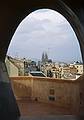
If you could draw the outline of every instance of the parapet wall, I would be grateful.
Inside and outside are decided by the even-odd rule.
[[[79,105],[80,101],[79,94],[79,82],[76,81],[78,80],[72,81],[74,80],[70,80],[54,79],[50,78],[34,77],[11,77],[11,82],[14,93],[16,97],[16,99],[26,99],[37,100],[37,101],[50,103],[60,107],[70,108],[68,109],[72,111],[71,112],[70,114],[74,114],[74,112],[78,114],[79,110]]]

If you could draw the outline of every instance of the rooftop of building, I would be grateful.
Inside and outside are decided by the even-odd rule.
[[[33,76],[43,77],[47,77],[46,76],[43,72],[39,71],[32,71],[29,73]]]

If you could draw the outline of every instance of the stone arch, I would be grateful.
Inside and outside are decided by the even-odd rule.
[[[26,1],[19,1],[15,0],[17,1],[7,1],[7,3],[6,5],[3,1],[0,5],[0,12],[2,15],[1,20],[0,18],[0,23],[1,29],[0,27],[1,33],[1,41],[2,39],[0,46],[0,75],[1,73],[0,80],[0,91],[2,91],[2,94],[0,94],[0,98],[2,106],[0,109],[1,113],[2,113],[1,115],[6,117],[11,117],[11,115],[17,117],[20,115],[18,108],[15,101],[14,96],[12,92],[10,84],[7,73],[4,62],[7,50],[12,37],[16,29],[22,20],[30,13],[38,9],[46,8],[55,10],[56,11],[62,14],[68,21],[71,25],[74,31],[75,32],[79,42],[82,55],[83,62],[84,64],[84,33],[83,29],[84,29],[79,19],[79,16],[72,11],[72,8],[74,11],[75,7],[77,7],[78,9],[79,5],[80,5],[80,9],[82,6],[83,5],[78,3],[82,3],[81,2],[73,3],[73,0],[70,2],[72,3],[71,5],[69,0],[66,1],[62,2],[62,0],[55,0],[49,1],[51,0],[46,0],[46,2],[36,0],[31,0],[30,2]],[[3,105],[7,105],[7,111],[5,111],[5,106]],[[70,7],[69,8],[66,4],[68,3],[68,4]],[[4,25],[4,30],[3,28]],[[67,2],[69,1],[69,3]],[[80,14],[79,12],[78,14]],[[4,22],[5,20],[5,24]],[[75,5],[76,3],[76,6]]]
[[[63,2],[60,0],[54,1],[54,0],[51,2],[48,0],[45,2],[47,3],[39,2],[37,1],[34,5],[30,6],[30,8],[26,10],[24,10],[18,15],[16,23],[14,23],[16,27],[15,30],[14,30],[12,35],[13,35],[18,26],[22,20],[32,12],[36,11],[34,10],[45,8],[46,10],[46,8],[54,10],[58,12],[65,17],[72,27],[78,39],[78,41],[79,43],[82,56],[82,59],[84,59],[84,55],[83,51],[84,49],[83,48],[84,40],[83,42],[84,34],[83,28],[79,19],[75,13]],[[19,20],[18,18],[19,16]]]

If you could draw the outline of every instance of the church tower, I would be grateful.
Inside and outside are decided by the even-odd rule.
[[[48,62],[48,56],[46,52],[43,52],[42,55],[42,63],[44,63]]]

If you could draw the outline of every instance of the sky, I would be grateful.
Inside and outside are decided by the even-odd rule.
[[[49,59],[53,59],[51,60],[56,61],[68,62],[77,61],[81,60],[82,61],[80,49],[78,41],[76,36],[72,28],[69,23],[62,15],[55,11],[50,9],[39,9],[29,14],[20,24],[15,32],[13,36],[10,44],[8,50],[7,54],[13,57],[25,58],[30,59],[36,59],[40,60],[43,52],[47,52]]]

